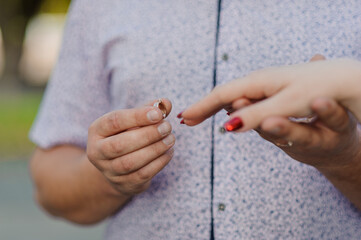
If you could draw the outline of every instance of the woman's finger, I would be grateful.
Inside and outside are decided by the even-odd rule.
[[[237,99],[243,96],[242,90],[246,87],[242,86],[247,84],[241,80],[236,80],[227,84],[218,86],[213,90],[212,90],[210,94],[205,97],[200,101],[194,104],[183,112],[181,116],[185,121],[188,126],[190,121],[199,123],[203,121],[216,113],[232,103],[236,99]],[[231,97],[231,92],[232,88],[234,89],[236,88],[240,90],[235,94],[233,93]]]
[[[250,99],[244,98],[239,98],[241,99],[237,99],[230,104],[224,107],[225,110],[227,111],[228,115],[234,112],[235,111],[240,109],[244,107],[252,104],[253,103]]]
[[[306,107],[304,102],[299,101],[299,98],[302,97],[300,92],[296,89],[291,88],[276,95],[243,108],[242,109],[231,114],[231,118],[225,125],[226,130],[231,131],[239,130],[241,131],[245,131],[256,128],[260,125],[263,120],[269,117],[274,116],[279,116],[284,117],[293,116],[297,117],[302,116],[307,116],[311,114],[310,110]]]
[[[246,98],[242,98],[237,100],[236,100],[232,103],[232,107],[234,110],[238,110],[250,105],[256,102]]]
[[[181,114],[187,125],[187,120],[194,120],[202,122],[239,98],[260,99],[270,96],[281,89],[286,78],[284,73],[285,69],[281,67],[277,69],[273,68],[265,69],[251,74],[243,78],[235,80],[223,85],[218,86],[208,95],[200,101],[187,109]]]

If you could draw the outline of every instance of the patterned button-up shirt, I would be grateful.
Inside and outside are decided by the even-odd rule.
[[[254,132],[238,134],[225,134],[218,130],[228,118],[224,111],[198,126],[190,128],[178,123],[176,114],[208,93],[215,85],[222,84],[260,68],[305,62],[318,52],[329,58],[348,57],[361,60],[361,0],[306,0],[302,1],[290,0],[146,0],[75,0],[69,16],[60,58],[49,85],[41,108],[31,133],[32,140],[41,147],[47,148],[60,144],[73,144],[86,147],[87,130],[92,121],[109,111],[139,106],[150,100],[165,97],[173,101],[174,111],[168,118],[172,125],[177,139],[173,161],[153,179],[151,187],[145,192],[135,197],[111,219],[106,234],[106,239],[112,240],[121,239],[210,239],[213,233],[216,240],[232,239],[361,239],[361,214],[329,181],[314,168],[300,163],[290,158],[275,146],[263,140]]]

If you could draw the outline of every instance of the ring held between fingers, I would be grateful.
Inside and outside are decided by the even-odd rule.
[[[166,98],[159,98],[159,99],[148,102],[145,106],[152,106],[157,108],[161,110],[164,119],[169,115],[172,110],[172,104],[170,100]],[[165,117],[164,116],[165,113]]]

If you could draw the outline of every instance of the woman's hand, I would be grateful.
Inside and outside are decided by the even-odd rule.
[[[175,140],[170,123],[164,120],[160,109],[152,106],[155,101],[148,106],[135,109],[130,109],[115,111],[107,114],[99,118],[90,126],[87,147],[87,154],[90,161],[98,168],[117,191],[123,195],[130,196],[141,192],[145,190],[149,187],[151,179],[162,169],[168,164],[172,157]],[[172,106],[169,100],[161,99],[169,115]]]
[[[262,137],[280,147],[289,155],[300,162],[312,165],[325,175],[355,206],[361,209],[361,150],[360,146],[361,138],[361,132],[357,127],[356,120],[353,116],[348,114],[346,107],[361,121],[361,64],[356,61],[345,59],[326,61],[319,61],[291,66],[270,68],[253,73],[243,78],[218,87],[202,100],[189,108],[179,115],[187,125],[197,125],[223,108],[231,112],[231,120],[226,123],[225,127],[233,131],[246,131],[250,129],[256,129]],[[298,123],[289,120],[289,117],[308,117],[313,113],[317,118],[310,123]]]
[[[239,104],[239,100],[246,99],[251,102],[257,102],[232,113],[233,125],[230,129],[235,130],[246,131],[257,127],[267,118],[272,116],[295,117],[304,117],[312,114],[311,103],[316,97],[328,97],[336,100],[346,107],[361,121],[361,63],[350,59],[338,59],[332,60],[319,61],[289,66],[268,68],[254,72],[247,76],[217,87],[207,96],[199,102],[191,106],[179,116],[183,118],[184,123],[191,126],[196,125],[213,115],[225,107]],[[237,110],[237,105],[232,107]]]

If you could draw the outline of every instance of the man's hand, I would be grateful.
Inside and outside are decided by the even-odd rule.
[[[174,137],[171,133],[171,127],[169,123],[163,120],[162,112],[154,106],[152,102],[149,106],[136,109],[122,110],[109,113],[95,121],[89,129],[87,152],[82,148],[71,145],[61,145],[46,149],[37,148],[30,164],[31,174],[34,181],[36,198],[42,207],[52,214],[80,224],[91,224],[96,223],[110,216],[125,204],[133,195],[146,189],[149,185],[151,178],[161,170],[170,160],[172,156],[172,147],[174,143]],[[171,111],[171,103],[165,99],[161,99],[168,113]]]
[[[257,130],[262,137],[278,146],[291,157],[301,162],[311,165],[315,167],[329,179],[357,208],[361,210],[361,132],[358,128],[356,119],[341,106],[331,99],[327,98],[318,98],[312,102],[311,107],[318,119],[311,123],[295,123],[286,118],[278,117],[272,117],[265,119]]]
[[[263,121],[258,131],[262,137],[278,146],[289,155],[293,158],[299,161],[316,167],[323,168],[343,167],[352,164],[356,157],[360,152],[360,136],[357,130],[357,123],[354,117],[332,99],[324,98],[319,98],[314,100],[311,107],[317,118],[314,122],[308,123],[297,123],[282,117],[270,117]]]
[[[173,155],[173,151],[172,147],[175,142],[175,137],[171,132],[172,128],[169,122],[163,120],[162,111],[152,105],[135,109],[131,109],[115,111],[107,114],[97,120],[90,126],[87,147],[87,154],[89,159],[104,175],[117,191],[123,195],[130,196],[142,192],[148,188],[152,178],[168,164]],[[167,110],[168,114],[171,110],[171,104],[168,100],[164,100],[163,103]]]

